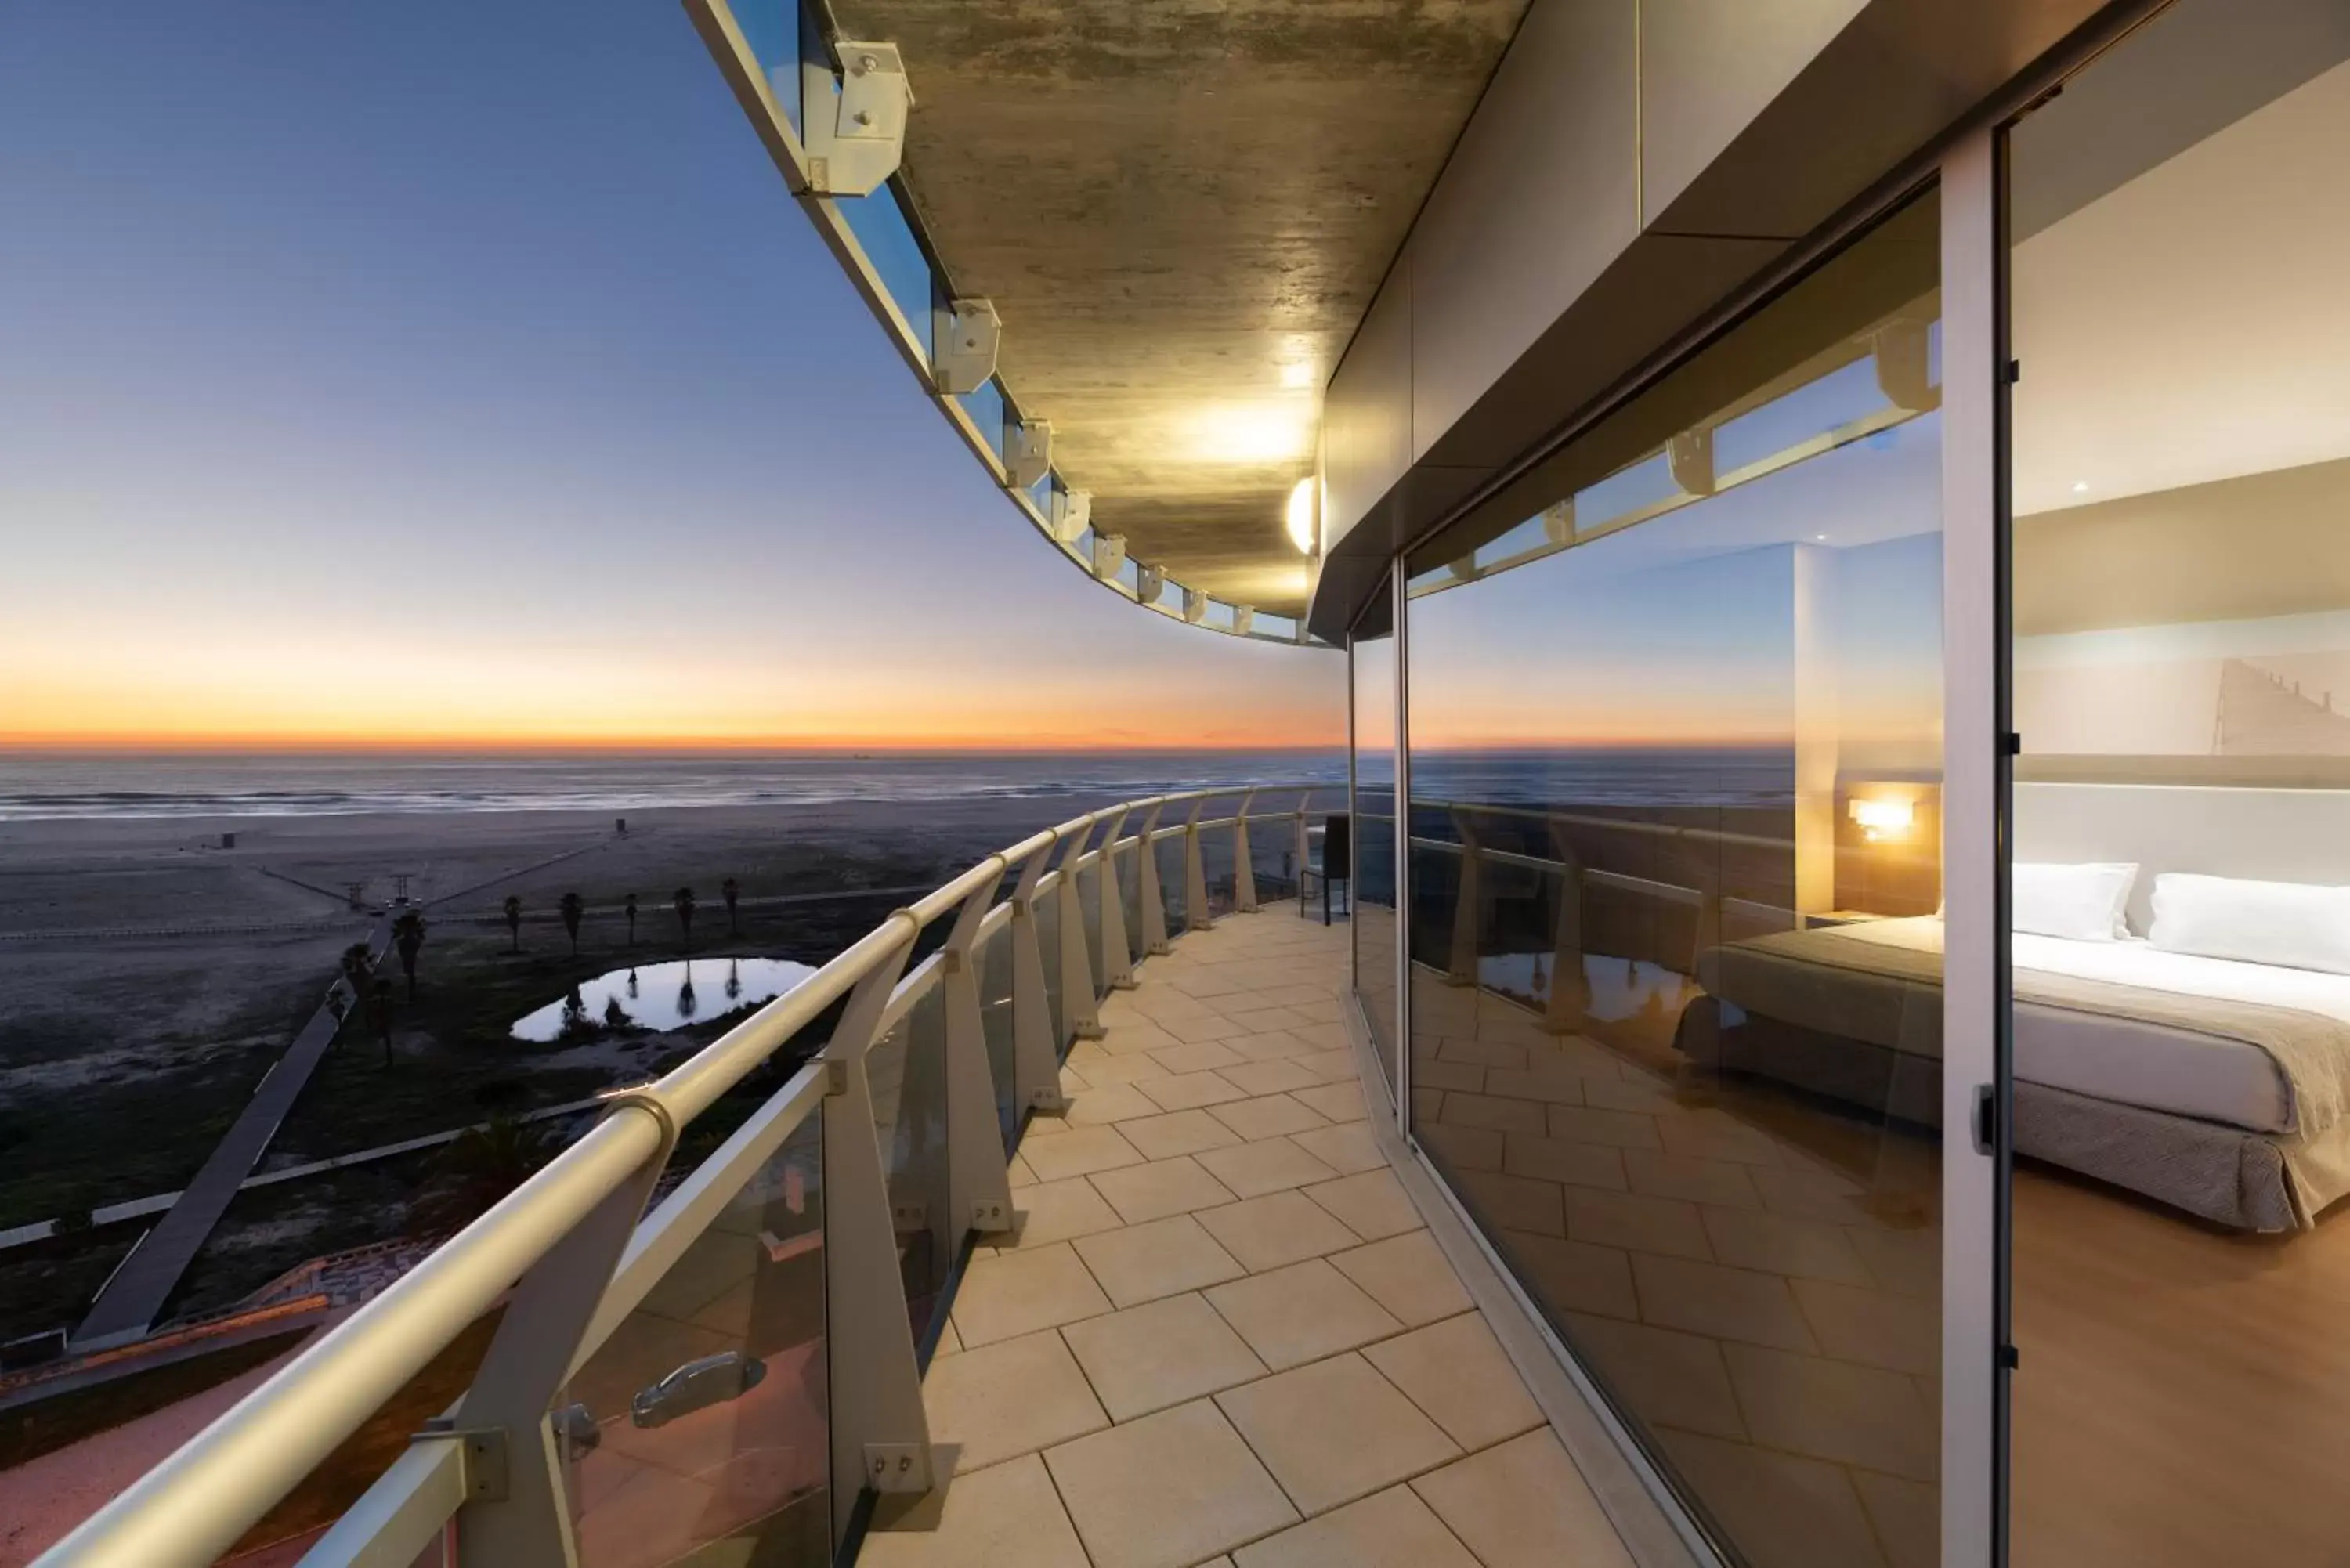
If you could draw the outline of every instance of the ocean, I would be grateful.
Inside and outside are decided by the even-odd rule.
[[[361,753],[253,753],[0,752],[0,821],[324,816],[366,814],[465,814],[538,810],[631,811],[654,808],[1144,795],[1263,781],[1344,784],[1344,753],[1325,751],[1052,753],[567,753],[499,755]]]
[[[0,821],[319,816],[375,813],[417,815],[549,810],[626,811],[675,807],[1131,796],[1272,781],[1344,785],[1347,758],[1337,750],[1250,752],[926,753],[175,753],[0,752]],[[1722,806],[1785,805],[1793,800],[1793,755],[1786,748],[1611,747],[1426,753],[1413,757],[1415,799],[1530,805]],[[1391,794],[1367,782],[1392,758],[1365,753],[1367,805]]]

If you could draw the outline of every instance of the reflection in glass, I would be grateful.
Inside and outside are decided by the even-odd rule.
[[[812,1115],[757,1171],[556,1397],[554,1419],[582,1568],[657,1568],[684,1561],[754,1562],[785,1568],[815,1568],[832,1562],[820,1118]]]
[[[884,184],[862,198],[837,198],[836,205],[927,362],[934,354],[934,310],[941,303],[941,291],[928,258],[907,217],[894,184]],[[1001,445],[1000,398],[994,440]]]
[[[2012,390],[2012,706],[2023,744],[2013,783],[2012,1188],[2012,1560],[2022,1568],[2107,1562],[2158,1568],[2225,1562],[2322,1568],[2345,1561],[2338,1457],[2350,1448],[2350,1355],[2340,1325],[2350,1277],[2350,1126],[2337,1085],[2350,1050],[2350,977],[2310,936],[2341,929],[2325,909],[2350,875],[2350,297],[2341,286],[2350,203],[2341,168],[2350,136],[2350,26],[2339,4],[2180,2],[2095,62],[2011,134],[2011,340],[2024,374]],[[2065,922],[2046,897],[2083,864],[2132,867],[2095,927]]]
[[[1400,1033],[1397,1010],[1398,939],[1395,851],[1395,809],[1397,769],[1395,644],[1391,637],[1357,638],[1351,646],[1354,764],[1351,846],[1354,862],[1350,900],[1355,984],[1371,1034],[1375,1054],[1393,1089]]]
[[[1516,529],[1518,564],[1489,572],[1465,539],[1438,539],[1409,563],[1410,1122],[1417,1138],[1695,1515],[1736,1560],[1763,1568],[1932,1562],[1938,1553],[1940,570],[1939,399],[1902,358],[1938,310],[1936,205],[1916,202],[1567,451],[1555,471],[1571,505]]]

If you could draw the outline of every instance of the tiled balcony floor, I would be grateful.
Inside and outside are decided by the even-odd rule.
[[[1369,1127],[1336,998],[1348,961],[1346,927],[1323,928],[1276,904],[1184,938],[1102,1007],[1107,1039],[1077,1044],[1068,1059],[1069,1116],[1034,1122],[1012,1169],[1015,1201],[1027,1214],[1018,1240],[974,1256],[924,1389],[936,1440],[962,1448],[937,1529],[875,1532],[858,1560],[874,1568],[1629,1568],[1624,1549],[1382,1157]]]

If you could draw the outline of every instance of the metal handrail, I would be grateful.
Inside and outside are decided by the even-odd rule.
[[[1243,799],[1234,817],[1189,823],[1150,834],[1151,843],[1222,825],[1244,835],[1249,822],[1302,819],[1314,794],[1344,785],[1304,784],[1201,788],[1122,803],[1083,815],[999,851],[890,917],[806,979],[650,1086],[615,1097],[610,1113],[539,1171],[36,1559],[37,1568],[200,1568],[215,1561],[416,1375],[673,1147],[677,1134],[833,1004],[898,964],[926,927],[1000,884],[1006,872],[1135,812],[1229,796]],[[848,1057],[858,1066],[888,1026],[940,977],[935,960],[901,980]],[[604,1272],[607,1293],[642,1260],[643,1241],[684,1210],[672,1202],[637,1225],[639,1243]],[[790,1119],[766,1128],[779,1141],[818,1102],[803,1074],[769,1105]],[[1302,792],[1295,808],[1250,815],[1248,797],[1269,789]],[[581,1324],[581,1356],[618,1322],[603,1296],[592,1323]],[[1102,847],[1069,857],[1053,878],[1099,862]],[[423,1462],[406,1468],[419,1480],[445,1484],[445,1469]],[[986,915],[998,928],[1014,911],[1000,901]],[[1139,840],[1117,837],[1110,853]],[[1205,924],[1204,907],[1189,917]]]

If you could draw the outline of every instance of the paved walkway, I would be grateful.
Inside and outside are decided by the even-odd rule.
[[[1623,1547],[1379,1152],[1336,999],[1347,970],[1347,928],[1303,922],[1279,904],[1185,938],[1143,969],[1141,988],[1103,1004],[1107,1039],[1074,1049],[1066,1078],[1075,1104],[1066,1122],[1035,1120],[1013,1167],[1015,1202],[1027,1212],[1019,1241],[975,1255],[925,1388],[936,1440],[962,1447],[938,1529],[873,1534],[858,1561],[871,1568],[1629,1568]]]
[[[210,1236],[266,1148],[337,1033],[340,1021],[324,1002],[282,1055],[269,1069],[234,1123],[172,1207],[137,1245],[103,1288],[70,1339],[74,1349],[90,1349],[139,1338],[149,1331],[187,1268]],[[379,919],[368,941],[372,958],[380,962],[390,941],[389,922]]]

